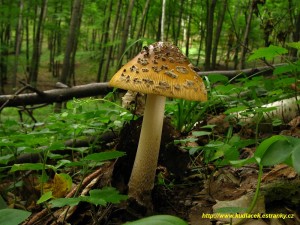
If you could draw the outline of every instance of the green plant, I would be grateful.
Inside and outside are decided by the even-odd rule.
[[[300,159],[300,139],[288,136],[276,135],[267,139],[260,143],[255,152],[253,157],[242,160],[230,161],[231,166],[239,167],[254,163],[258,165],[259,169],[258,173],[257,184],[253,199],[250,205],[246,210],[242,208],[236,208],[230,207],[226,208],[221,208],[219,212],[225,213],[242,212],[251,213],[257,202],[260,192],[261,183],[261,179],[263,174],[263,168],[267,166],[273,166],[282,163],[286,164],[293,167],[298,174],[300,174],[300,167],[299,163]],[[242,221],[241,221],[234,225],[242,224]]]
[[[0,209],[0,224],[3,225],[14,225],[19,224],[28,218],[31,214],[30,212],[22,210],[14,209],[10,209],[6,208],[8,209]]]

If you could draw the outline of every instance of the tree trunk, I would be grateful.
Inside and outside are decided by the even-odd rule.
[[[227,0],[223,0],[223,5],[221,5],[221,6],[218,19],[217,25],[215,33],[215,37],[213,45],[212,54],[212,69],[215,69],[216,67],[216,61],[217,57],[218,45],[222,29],[222,27],[224,20],[226,10],[227,6]]]
[[[119,0],[118,3],[116,15],[114,23],[112,30],[112,35],[111,40],[112,44],[115,40],[116,32],[119,18],[121,9],[122,0]],[[114,45],[112,45],[109,47],[108,54],[105,69],[104,76],[103,80],[106,81],[108,79],[108,75],[110,67],[110,65],[112,58],[114,47]]]
[[[165,37],[165,31],[164,33],[165,27],[165,14],[166,4],[166,0],[162,0],[162,12],[161,21],[160,28],[161,32],[160,33],[160,37],[161,41],[164,41]]]
[[[251,0],[249,7],[249,13],[247,18],[246,27],[244,33],[244,35],[241,48],[241,57],[240,62],[238,68],[241,69],[245,68],[246,54],[248,50],[248,39],[250,31],[252,18],[253,14],[253,9],[254,1],[256,0]]]
[[[42,6],[41,6],[39,18],[36,30],[33,47],[33,51],[31,61],[29,79],[29,83],[34,87],[36,87],[37,83],[38,74],[40,59],[41,50],[42,44],[43,30],[43,26],[46,15],[47,7],[48,0],[43,0],[42,2]]]
[[[188,23],[186,38],[186,52],[185,54],[188,58],[189,54],[189,49],[190,41],[191,25],[192,17],[192,13],[189,13],[188,18],[187,24]],[[191,0],[190,5],[190,12],[192,12],[194,1],[195,0]]]
[[[23,18],[23,11],[24,5],[23,0],[20,0],[19,7],[19,15],[18,22],[16,30],[15,50],[15,55],[13,72],[12,83],[12,87],[15,88],[16,86],[17,81],[17,77],[19,61],[20,49],[21,51],[22,36],[23,22],[22,24]]]
[[[110,0],[108,8],[108,14],[104,28],[105,32],[106,31],[103,35],[103,41],[100,43],[102,43],[100,47],[101,53],[99,63],[98,71],[97,82],[100,82],[101,80],[102,69],[105,61],[105,54],[107,49],[108,48],[104,45],[108,42],[109,34],[110,21],[112,12],[113,0]],[[106,81],[107,79],[107,74],[104,74],[102,81]],[[108,60],[107,57],[106,60]]]
[[[136,36],[136,40],[138,40],[143,37],[143,32],[146,26],[146,22],[148,10],[149,10],[150,2],[152,0],[147,0],[144,6],[142,14],[141,19],[140,25]],[[142,43],[138,43],[140,44],[136,44],[135,51],[133,52],[137,53],[142,47]]]
[[[298,4],[296,2],[294,5],[292,0],[288,0],[289,6],[289,13],[290,19],[292,26],[293,27],[294,27],[292,35],[292,41],[295,42],[299,42],[300,40],[300,12],[297,10],[293,10],[293,9],[298,7],[294,6]],[[293,58],[293,60],[296,60],[297,58],[297,53],[298,53],[297,49],[292,48],[291,51],[291,55]],[[296,11],[296,14],[293,14],[293,12],[295,13]]]
[[[72,61],[72,54],[75,54],[74,49],[75,51],[75,45],[77,37],[78,39],[79,26],[81,18],[80,19],[82,4],[83,4],[82,0],[74,0],[72,10],[72,14],[71,18],[69,34],[68,35],[67,42],[63,64],[61,77],[60,78],[60,82],[65,84],[70,85],[71,79],[71,75],[72,67],[71,69]]]
[[[119,62],[117,67],[118,69],[121,68],[122,62],[122,58],[126,48],[129,31],[130,26],[131,22],[132,14],[133,9],[135,0],[130,0],[126,16],[125,21],[125,22],[122,34],[121,45],[119,50],[119,54],[118,56]]]
[[[213,30],[214,16],[214,12],[217,0],[211,0],[211,1],[210,5],[208,0],[207,1],[207,14],[206,31],[206,35],[205,58],[205,62],[204,69],[207,70],[205,71],[210,70],[211,65],[211,54],[212,46]]]
[[[184,1],[185,0],[181,0],[180,2],[179,13],[179,17],[177,22],[177,26],[176,30],[174,27],[174,31],[175,29],[176,31],[174,39],[174,42],[177,47],[179,38],[180,34],[181,28],[182,17],[184,9],[183,5]]]

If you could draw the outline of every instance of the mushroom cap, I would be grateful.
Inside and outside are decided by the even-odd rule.
[[[147,47],[144,47],[142,51],[134,58],[122,67],[112,78],[109,83],[110,86],[143,93],[160,95],[173,98],[180,98],[188,100],[201,101],[207,101],[207,93],[202,78],[189,66],[190,62],[181,52],[177,47],[168,42],[157,42]]]

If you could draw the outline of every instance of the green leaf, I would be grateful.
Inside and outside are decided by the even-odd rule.
[[[92,198],[103,199],[107,202],[114,203],[118,203],[123,200],[126,200],[128,197],[125,195],[120,195],[116,189],[111,187],[104,187],[103,189],[99,189],[91,190],[89,193]]]
[[[246,106],[236,106],[238,107],[231,108],[226,110],[224,113],[227,114],[235,113],[243,111],[249,108]]]
[[[239,160],[233,160],[229,161],[230,164],[235,167],[241,167],[248,164],[254,163],[256,162],[255,158],[252,157],[252,158],[243,159]]]
[[[239,213],[243,213],[247,211],[247,208],[239,207],[221,207],[223,208],[218,208],[216,211],[216,213],[234,213],[232,214]]]
[[[275,57],[280,55],[288,53],[288,50],[282,47],[271,45],[268,47],[264,47],[260,48],[253,52],[253,53],[248,59],[248,61],[252,61],[257,59],[264,58],[267,60],[271,60]]]
[[[31,214],[32,213],[23,210],[13,209],[1,209],[0,212],[0,224],[3,225],[15,225],[19,224],[28,218]]]
[[[79,200],[93,204],[97,206],[99,205],[106,206],[107,202],[108,201],[103,200],[105,199],[99,198],[88,196],[83,196],[79,198],[81,199]]]
[[[295,148],[292,154],[292,156],[293,166],[297,173],[300,174],[300,148]]]
[[[5,201],[1,195],[0,196],[0,209],[4,209],[7,208],[7,205]]]
[[[296,48],[294,49],[300,50],[300,42],[292,42],[290,43],[286,43],[289,47]]]
[[[37,202],[37,204],[39,204],[47,201],[53,197],[52,195],[52,191],[51,191],[44,193],[39,199]]]
[[[225,83],[229,81],[227,80],[229,80],[227,76],[220,74],[212,74],[207,76],[211,84],[213,84],[219,82]]]
[[[41,170],[45,168],[46,169],[55,169],[55,167],[51,165],[44,165],[41,163],[26,163],[22,164],[14,164],[11,169],[10,172],[13,172],[23,170],[21,171],[26,170]]]
[[[197,137],[202,136],[210,135],[212,132],[202,131],[194,131],[193,130],[192,135]]]
[[[90,154],[83,158],[83,160],[89,160],[99,162],[105,161],[118,158],[119,157],[121,157],[125,155],[125,153],[124,152],[116,151],[108,151],[110,152],[105,152]]]
[[[294,70],[294,66],[291,64],[286,64],[288,65],[279,66],[274,69],[273,74],[273,75],[277,75],[281,74],[288,73],[292,72]]]
[[[8,165],[6,164],[11,161],[11,159],[15,156],[12,154],[6,154],[8,155],[1,156],[0,159],[0,164]]]
[[[291,144],[286,140],[278,140],[274,142],[273,142],[267,149],[261,159],[261,165],[266,166],[271,166],[284,162],[291,154],[293,149]]]
[[[58,199],[54,199],[50,201],[51,206],[52,208],[57,207],[62,207],[67,205],[70,206],[74,206],[78,204],[81,200],[81,198],[56,198]]]
[[[291,163],[288,162],[290,161],[284,162],[291,166],[296,170],[296,172],[300,174],[300,143],[300,139],[293,137],[289,136],[287,137],[290,142],[293,146],[293,150],[291,158]]]
[[[23,164],[14,164],[11,169],[10,172],[13,172],[23,170],[42,170],[44,167],[42,163],[25,163]]]
[[[271,145],[277,141],[282,140],[286,140],[288,139],[284,136],[279,135],[275,135],[267,139],[260,143],[260,144],[257,148],[255,153],[254,156],[258,164],[260,164],[263,156],[270,146]]]
[[[141,219],[136,221],[130,222],[125,223],[124,225],[187,225],[188,223],[181,219],[177,217],[168,215],[157,215],[153,216]]]

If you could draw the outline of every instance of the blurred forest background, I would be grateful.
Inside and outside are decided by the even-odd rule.
[[[272,45],[284,46],[288,42],[296,42],[300,40],[300,0],[294,0],[165,0],[165,6],[161,0],[0,0],[0,94],[14,93],[22,81],[42,90],[54,88],[57,81],[71,86],[93,82],[107,82],[122,64],[136,55],[145,44],[150,44],[161,39],[163,34],[164,40],[172,42],[181,48],[184,54],[188,56],[192,63],[203,71],[215,70],[240,69],[250,66],[254,67],[259,65],[247,65],[247,58],[252,51],[260,47]],[[291,61],[297,55],[296,51],[290,50],[289,55]],[[164,30],[160,30],[163,14],[165,18]]]

